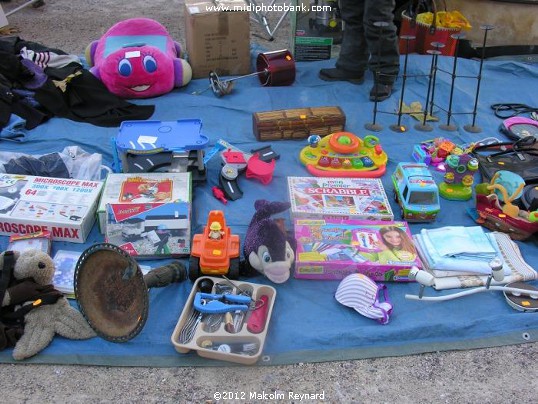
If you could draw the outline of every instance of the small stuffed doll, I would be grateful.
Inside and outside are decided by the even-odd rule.
[[[2,319],[16,319],[19,315],[23,323],[23,333],[15,344],[12,357],[17,360],[25,359],[35,355],[48,346],[56,334],[72,339],[88,339],[96,335],[79,311],[71,307],[67,299],[53,287],[52,282],[55,271],[54,263],[49,255],[39,250],[29,250],[22,253],[7,251],[0,255],[0,268],[4,268],[2,276],[11,271],[11,281],[5,292],[1,303],[2,309]],[[9,260],[12,267],[6,269],[4,264]]]
[[[122,21],[113,26],[98,40],[91,43],[86,49],[86,59],[91,67],[90,71],[103,82],[110,92],[122,98],[147,98],[162,95],[169,92],[175,87],[181,87],[187,85],[192,77],[192,70],[187,61],[182,58],[181,46],[171,38],[165,27],[156,21],[148,18],[135,18]]]
[[[256,211],[248,227],[244,242],[244,257],[248,265],[264,275],[270,280],[275,283],[283,283],[288,280],[293,262],[295,258],[294,248],[295,244],[295,240],[289,239],[284,231],[277,221],[270,218],[271,214],[280,213],[290,208],[290,203],[286,202],[270,202],[266,200],[256,200],[255,205]]]

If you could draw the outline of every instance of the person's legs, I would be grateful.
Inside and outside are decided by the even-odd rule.
[[[367,67],[368,59],[368,52],[363,22],[366,1],[362,0],[340,0],[341,8],[341,15],[344,22],[344,29],[342,42],[338,59],[337,58],[336,67],[345,70],[357,72],[363,74]]]
[[[323,80],[332,81],[338,80],[349,81],[356,84],[362,83],[364,72],[367,67],[368,57],[367,44],[364,38],[363,16],[365,0],[340,0],[341,15],[344,22],[344,29],[342,42],[339,55],[334,68],[328,69],[321,69],[320,76]]]
[[[366,0],[364,12],[364,33],[370,55],[368,67],[373,73],[379,72],[378,80],[375,84],[370,94],[370,99],[381,101],[389,97],[392,91],[392,86],[398,76],[399,70],[399,55],[397,31],[396,27],[393,22],[394,17],[393,12],[395,5],[395,0]],[[373,24],[378,21],[387,22],[389,25],[385,27],[378,27]]]

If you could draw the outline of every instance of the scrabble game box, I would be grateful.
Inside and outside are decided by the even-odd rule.
[[[288,187],[292,218],[299,219],[340,219],[345,220],[350,219],[359,220],[394,220],[392,209],[380,179],[346,178],[302,177],[288,177]]]

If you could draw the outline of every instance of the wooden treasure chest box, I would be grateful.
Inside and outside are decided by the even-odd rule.
[[[325,107],[318,107],[278,110],[263,112],[258,112],[253,114],[253,130],[257,140],[262,141],[289,139],[299,139],[306,138],[311,135],[325,136],[335,132],[343,131],[345,124],[345,115],[341,108],[336,106],[329,106]]]

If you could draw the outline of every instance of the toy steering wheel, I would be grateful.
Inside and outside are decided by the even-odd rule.
[[[360,146],[360,142],[359,138],[355,135],[349,132],[338,132],[333,134],[329,140],[329,145],[335,152],[345,154],[350,154],[356,152]]]

